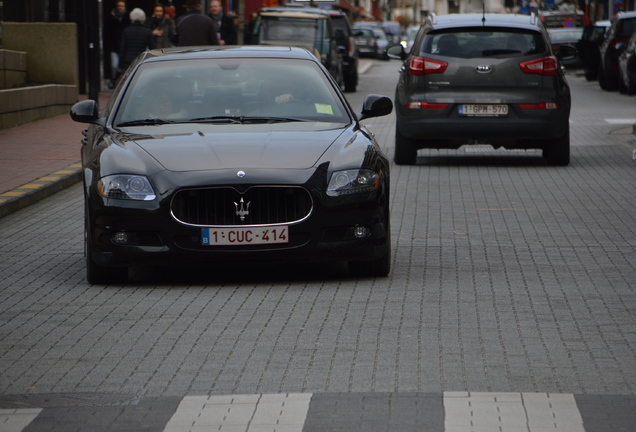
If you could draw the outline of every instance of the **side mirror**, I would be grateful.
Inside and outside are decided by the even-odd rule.
[[[77,103],[73,105],[70,111],[70,115],[73,121],[83,123],[98,124],[99,120],[98,105],[96,101],[89,99]]]
[[[404,60],[407,56],[408,55],[404,48],[401,44],[397,44],[392,46],[391,46],[387,49],[386,53],[390,59],[400,60]]]
[[[362,111],[358,117],[360,121],[366,119],[374,117],[384,116],[390,114],[393,109],[393,105],[392,101],[388,97],[380,95],[371,94],[365,97],[363,104]]]

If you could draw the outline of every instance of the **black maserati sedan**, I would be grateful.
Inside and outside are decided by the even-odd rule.
[[[371,132],[361,123],[363,119],[390,114],[394,105],[388,97],[368,94],[359,113],[353,111],[330,74],[312,54],[301,48],[262,46],[236,47],[186,47],[149,51],[141,54],[126,72],[103,110],[92,99],[79,102],[70,109],[73,120],[90,124],[81,145],[85,202],[85,241],[87,281],[92,284],[126,282],[131,265],[189,264],[210,265],[234,262],[248,265],[253,262],[344,261],[355,276],[385,276],[390,272],[391,254],[389,211],[389,163]]]

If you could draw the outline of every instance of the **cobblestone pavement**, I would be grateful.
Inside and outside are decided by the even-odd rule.
[[[0,220],[0,431],[171,431],[175,430],[306,431],[396,431],[609,432],[634,430],[636,407],[636,167],[632,126],[636,118],[636,99],[599,90],[598,85],[571,75],[575,106],[571,115],[572,164],[564,168],[547,167],[539,153],[495,151],[484,146],[456,151],[421,151],[417,166],[391,166],[393,269],[388,278],[355,279],[341,265],[263,266],[139,269],[130,284],[114,286],[89,286],[84,279],[81,188],[78,184]],[[367,93],[393,94],[398,63],[377,61],[362,77],[359,92],[348,96],[356,110]],[[393,153],[394,115],[367,121],[389,156]]]

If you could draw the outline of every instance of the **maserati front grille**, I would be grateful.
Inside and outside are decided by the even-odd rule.
[[[311,214],[313,204],[311,196],[305,188],[293,186],[254,186],[242,193],[231,187],[188,189],[181,190],[176,193],[171,204],[171,211],[173,216],[178,222],[189,225],[204,226],[268,225],[275,224],[289,224],[303,220]]]

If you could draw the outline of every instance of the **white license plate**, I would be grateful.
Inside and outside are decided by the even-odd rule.
[[[504,104],[463,104],[459,106],[459,114],[466,116],[504,116],[508,115],[508,105]]]
[[[279,244],[288,243],[288,226],[268,226],[266,227],[244,227],[222,228],[202,228],[202,245],[207,246],[221,246],[244,245]]]

